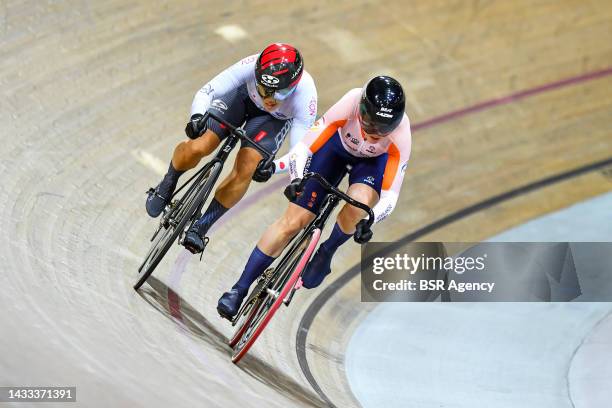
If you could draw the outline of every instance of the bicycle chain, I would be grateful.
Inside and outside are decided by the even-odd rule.
[[[253,289],[252,293],[247,302],[248,305],[250,303],[254,300],[260,297],[262,293],[264,293],[266,288],[271,280],[275,268],[267,268],[263,273],[258,280],[256,287]]]

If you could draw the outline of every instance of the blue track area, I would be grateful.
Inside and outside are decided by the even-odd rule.
[[[496,236],[491,240],[498,241],[538,241],[553,242],[557,241],[568,242],[589,242],[593,241],[600,242],[607,242],[612,241],[612,192],[577,204],[559,211],[540,217]]]
[[[601,323],[608,321],[612,308],[610,303],[532,304],[515,303],[481,304],[385,303],[379,306],[362,322],[351,339],[346,355],[346,371],[352,391],[364,408],[384,406],[391,407],[465,407],[484,406],[496,408],[506,407],[547,408],[580,407],[599,408],[612,397],[612,391],[599,385],[603,382],[612,380],[610,370],[593,358],[606,339],[601,333],[610,330]],[[490,241],[612,241],[612,192],[536,219],[494,237]],[[584,288],[592,291],[596,289],[590,282],[584,282]]]
[[[354,394],[364,408],[386,407],[419,408],[449,407],[458,408],[488,407],[493,408],[565,408],[580,407],[570,399],[568,368],[576,351],[598,322],[612,311],[612,303],[521,304],[506,303],[492,304],[385,303],[375,309],[355,332],[346,354],[346,372]],[[581,405],[590,408],[600,408],[594,405]]]

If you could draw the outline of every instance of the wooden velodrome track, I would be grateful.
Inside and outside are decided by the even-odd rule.
[[[144,214],[144,191],[158,180],[183,129],[194,91],[221,69],[275,41],[293,42],[302,52],[319,90],[319,112],[323,112],[349,88],[361,86],[371,75],[385,72],[404,83],[413,130],[413,153],[399,204],[391,219],[376,228],[375,240],[480,240],[536,217],[612,189],[612,4],[607,1],[468,1],[375,2],[371,1],[293,2],[102,1],[70,0],[58,2],[0,1],[0,177],[0,256],[1,356],[0,385],[77,385],[79,406],[235,406],[356,405],[343,373],[343,351],[351,331],[371,306],[359,304],[356,272],[360,249],[354,243],[343,248],[334,260],[334,273],[320,290],[300,292],[290,308],[280,314],[240,366],[231,365],[226,341],[232,329],[214,312],[218,296],[234,280],[258,236],[286,205],[279,188],[287,181],[281,176],[250,189],[251,199],[227,216],[214,234],[202,263],[175,247],[139,296],[131,288],[154,223]]]

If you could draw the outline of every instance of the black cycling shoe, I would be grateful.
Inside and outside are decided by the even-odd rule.
[[[151,188],[147,193],[148,195],[146,203],[146,210],[149,216],[155,218],[159,216],[163,211],[170,201],[174,188],[167,189],[162,189],[162,182],[155,189]],[[169,191],[162,191],[167,190]]]
[[[208,238],[203,238],[195,229],[191,228],[186,234],[182,244],[188,250],[192,253],[195,254],[203,252],[204,249],[208,241]]]
[[[221,297],[218,302],[217,310],[221,317],[231,320],[237,313],[245,296],[245,295],[240,292],[236,289],[232,289],[228,292],[225,292]]]
[[[333,255],[328,252],[322,245],[319,248],[308,264],[302,276],[302,284],[305,288],[310,289],[319,286],[327,275],[331,273],[331,263]]]

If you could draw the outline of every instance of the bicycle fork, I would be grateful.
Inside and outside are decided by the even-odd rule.
[[[313,226],[317,229],[322,231],[328,219],[335,208],[339,202],[339,198],[333,195],[328,195],[325,201],[322,206],[322,209],[317,217],[313,222]],[[294,296],[296,291],[302,287],[302,279],[301,273],[296,283],[283,302],[288,307]],[[310,262],[310,258],[308,262]]]

